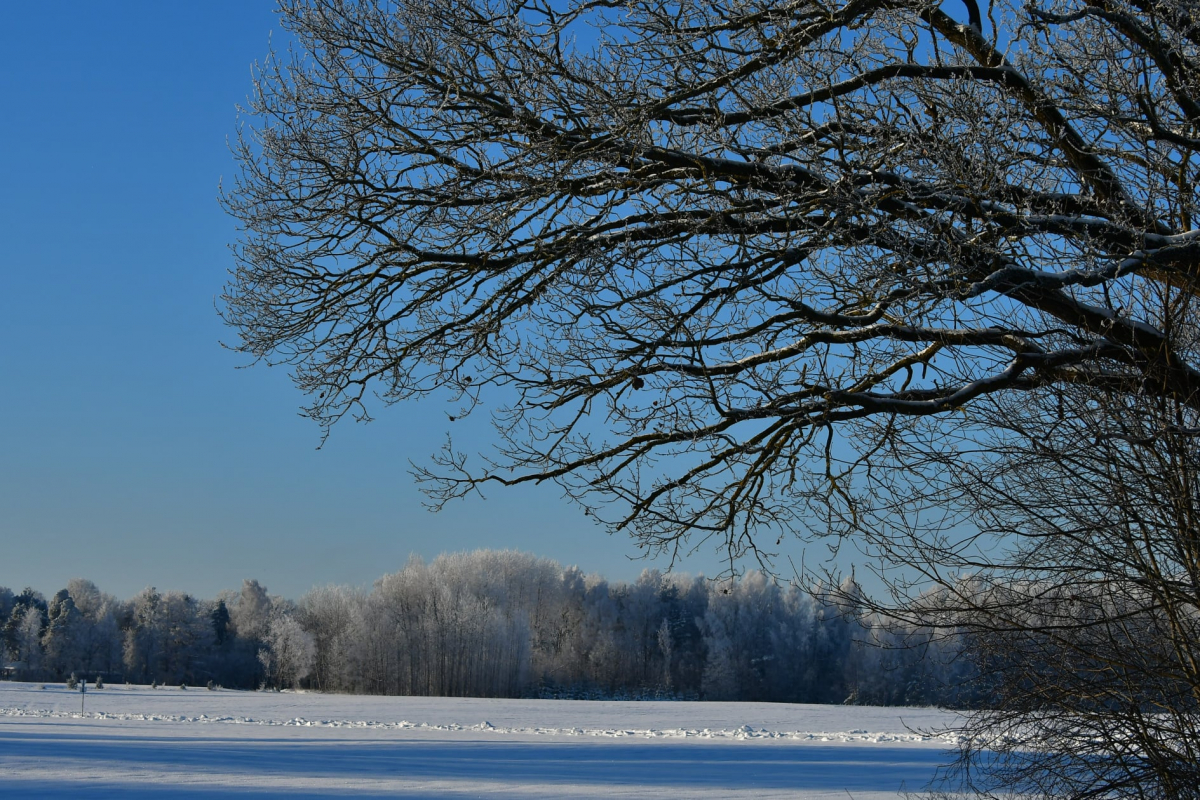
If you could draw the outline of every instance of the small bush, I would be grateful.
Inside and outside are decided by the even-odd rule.
[[[181,691],[182,690],[187,690],[188,688],[189,687],[185,683],[181,683],[179,687]]]
[[[96,689],[101,689],[105,688],[104,683],[101,676],[98,675],[95,680],[94,687]]]
[[[216,691],[217,687],[214,681],[210,679],[206,684],[206,688],[210,691]]]
[[[78,679],[76,675],[72,672],[68,679],[67,678],[66,687],[71,690],[74,690],[78,688]]]
[[[153,689],[157,689],[158,685],[156,681],[152,680],[151,687],[149,688]]]

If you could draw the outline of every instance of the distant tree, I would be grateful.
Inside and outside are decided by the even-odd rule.
[[[871,702],[892,704],[946,702],[962,705],[970,697],[954,691],[969,676],[958,666],[984,658],[985,649],[966,647],[967,637],[945,632],[933,611],[946,617],[946,593],[922,596],[910,611],[922,621],[904,624],[859,612],[856,604],[827,589],[820,604],[794,586],[785,590],[761,571],[718,582],[645,570],[634,583],[613,582],[531,555],[509,551],[483,550],[443,555],[429,563],[414,557],[399,571],[381,578],[370,593],[333,585],[312,590],[296,605],[251,586],[248,605],[271,606],[263,640],[238,636],[228,609],[241,603],[240,593],[225,592],[212,602],[150,587],[123,603],[78,579],[69,584],[86,602],[86,614],[68,589],[44,604],[32,590],[15,601],[14,650],[5,656],[22,677],[115,674],[157,685],[308,686],[326,691],[519,697],[532,693],[568,697],[687,696],[734,700]],[[222,605],[230,618],[223,642],[218,639]],[[861,595],[849,579],[838,590],[848,598]]]
[[[230,610],[230,615],[238,636],[251,641],[260,641],[265,638],[271,621],[272,601],[265,588],[256,580],[246,578],[235,603]]]
[[[120,671],[121,640],[118,618],[121,604],[115,597],[102,593],[94,583],[87,579],[75,578],[69,581],[65,590],[71,599],[80,616],[72,630],[74,666],[87,673]]]
[[[215,642],[219,646],[225,643],[228,634],[231,618],[227,606],[223,600],[218,600],[210,614],[210,621],[212,625]]]
[[[235,617],[235,610],[242,601],[241,591],[224,591],[217,598],[203,605],[202,612],[213,646],[205,667],[210,676],[218,685],[240,688],[254,688],[262,683],[262,669],[258,659],[261,639],[241,635]],[[258,615],[248,615],[243,621],[250,630],[262,630],[256,621],[249,621],[249,617]],[[263,591],[252,591],[256,601],[263,598],[270,602],[269,596]],[[217,641],[223,629],[223,636]]]
[[[812,631],[819,623],[811,596],[793,584],[785,591],[780,591],[778,599],[765,609],[769,617],[765,620],[766,636],[766,649],[771,658],[761,662],[764,698],[778,701],[815,702],[818,698],[809,668],[814,658],[812,647]],[[848,661],[852,654],[847,653]]]
[[[44,666],[44,654],[42,642],[42,633],[46,625],[45,610],[37,605],[31,604],[13,612],[20,613],[19,622],[15,629],[13,654],[21,666],[22,672],[30,678],[40,675]]]
[[[161,673],[164,682],[196,682],[199,675],[208,672],[206,655],[212,648],[215,636],[211,626],[208,609],[189,594],[169,591],[162,596],[161,613],[157,621],[161,628],[160,640],[162,644]]]
[[[141,682],[159,681],[163,664],[164,632],[161,625],[162,609],[162,595],[153,587],[148,587],[130,600],[130,614],[124,634],[123,662],[127,674]]]
[[[6,587],[0,586],[0,624],[6,623],[9,618],[13,607],[14,595],[12,591]]]
[[[312,684],[320,690],[345,690],[355,686],[351,671],[354,659],[353,642],[361,636],[362,615],[361,598],[355,593],[342,587],[329,586],[312,589],[299,602],[301,626],[313,636],[315,650],[311,678]]]
[[[43,596],[27,586],[23,591],[12,598],[11,607],[3,628],[2,635],[3,639],[2,646],[7,649],[12,660],[22,660],[18,654],[20,647],[18,640],[21,636],[22,626],[25,622],[26,612],[28,608],[35,608],[39,610],[40,616],[44,621],[47,605]]]
[[[845,670],[858,628],[849,616],[855,609],[848,602],[847,597],[858,597],[857,587],[845,582],[840,587],[829,587],[816,594],[813,634],[810,657],[813,668],[813,701],[824,703],[840,703],[845,701],[850,693]]]
[[[210,615],[210,620],[213,628],[215,643],[219,646],[224,644],[228,635],[231,618],[227,606],[223,600],[218,600],[213,609]]]
[[[11,597],[8,614],[3,619],[3,625],[0,629],[0,659],[12,663],[19,673],[33,679],[42,666],[40,638],[46,624],[46,604],[42,595],[27,587],[21,593]]]
[[[702,578],[689,579],[684,575],[671,575],[663,582],[659,598],[662,605],[663,619],[669,628],[671,656],[668,660],[669,685],[679,692],[699,696],[704,662],[706,657],[705,644],[697,622],[706,614],[709,596],[708,582]]]
[[[122,638],[119,620],[122,605],[115,597],[102,593],[97,604],[92,602],[92,598],[88,598],[89,608],[84,614],[77,641],[81,666],[87,671],[111,673],[121,671],[122,653]]]
[[[5,588],[0,594],[0,604],[3,608],[3,614],[0,618],[0,659],[7,660],[14,658],[13,652],[15,648],[17,627],[19,623],[20,610],[14,606],[12,592]]]
[[[57,618],[67,605],[74,610],[74,603],[67,589],[61,589],[50,600],[47,607],[47,616],[49,621],[52,622]]]
[[[43,639],[45,655],[45,667],[56,677],[61,678],[67,671],[78,667],[82,655],[80,647],[84,622],[83,616],[76,607],[73,599],[67,589],[62,589],[54,595],[48,606],[47,613],[48,623]]]
[[[719,701],[740,699],[741,691],[738,680],[738,673],[733,644],[726,632],[722,630],[711,635],[702,681],[702,689],[703,697],[708,700]]]
[[[597,575],[591,575],[586,578],[581,623],[578,636],[581,661],[580,677],[586,681],[604,689],[612,690],[620,686],[623,678],[619,666],[620,645],[617,637],[621,629],[621,610],[617,597],[620,593],[619,588]]]
[[[66,590],[73,601],[76,608],[86,617],[93,617],[97,616],[106,600],[105,596],[92,581],[80,578],[73,578],[67,582]]]
[[[43,595],[30,587],[25,587],[22,592],[14,597],[14,607],[18,606],[23,608],[34,607],[39,609],[45,614],[48,609],[48,605]]]
[[[716,585],[701,627],[709,641],[709,658],[704,677],[704,697],[716,700],[765,700],[764,672],[768,665],[763,659],[771,659],[776,655],[770,648],[768,612],[778,608],[778,588],[760,573],[751,571],[740,581],[723,581]]]
[[[277,615],[269,623],[264,647],[260,652],[260,659],[269,681],[279,688],[298,688],[301,680],[310,674],[316,650],[313,636],[302,628],[298,621],[290,615]]]

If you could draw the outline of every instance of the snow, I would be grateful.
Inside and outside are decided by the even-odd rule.
[[[744,703],[634,702],[387,697],[136,687],[90,689],[81,715],[79,694],[60,685],[0,683],[0,783],[29,797],[196,798],[236,795],[258,798],[375,797],[451,798],[458,797],[819,798],[878,800],[921,789],[952,756],[950,739],[917,732],[953,724],[953,715],[940,710]]]

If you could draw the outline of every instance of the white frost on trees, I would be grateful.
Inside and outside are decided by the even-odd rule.
[[[265,647],[259,651],[259,658],[270,683],[281,688],[297,688],[302,679],[309,675],[314,661],[316,649],[313,635],[306,631],[295,618],[289,615],[277,615],[270,620],[267,630]]]

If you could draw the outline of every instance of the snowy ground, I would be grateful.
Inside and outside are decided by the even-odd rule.
[[[919,791],[950,758],[948,741],[913,732],[947,725],[953,718],[938,710],[739,703],[617,702],[403,698],[114,687],[88,691],[82,715],[79,694],[60,685],[0,683],[0,795],[45,798],[203,798],[231,795],[259,798],[382,797],[447,798],[487,796],[609,798],[896,798],[903,790]]]

